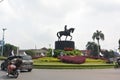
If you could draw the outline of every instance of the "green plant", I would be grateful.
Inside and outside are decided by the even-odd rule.
[[[28,55],[32,56],[35,56],[35,52],[32,50],[27,50],[25,51]]]
[[[70,51],[58,50],[54,50],[54,57],[57,57],[61,55],[62,52],[62,55],[70,55],[74,56],[77,55],[81,55],[83,53],[79,50],[74,50]]]
[[[47,57],[52,57],[52,49],[50,49],[52,48],[48,49],[47,53]]]
[[[57,62],[61,61],[57,58],[51,57],[41,57],[43,58],[34,59],[35,64],[36,63],[47,62]]]
[[[64,54],[64,50],[54,50],[54,54],[53,57],[57,57],[61,55],[60,54],[62,51]]]
[[[5,60],[7,57],[0,56],[0,60]]]
[[[100,64],[104,63],[103,64],[107,62],[105,60],[97,59],[86,58],[86,63],[92,63],[97,64],[102,63]]]

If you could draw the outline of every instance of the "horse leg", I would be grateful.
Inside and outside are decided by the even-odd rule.
[[[58,35],[57,33],[58,39],[58,41],[61,41],[61,35]]]
[[[61,37],[60,38],[59,36],[58,41],[61,41]]]
[[[58,41],[61,41],[61,33],[59,32],[57,33]]]
[[[58,38],[58,42],[60,40],[59,36]]]
[[[60,40],[61,42],[61,37],[59,38]]]
[[[71,39],[69,40],[72,40],[72,36],[70,34]]]
[[[67,40],[67,36],[66,35],[65,42]]]

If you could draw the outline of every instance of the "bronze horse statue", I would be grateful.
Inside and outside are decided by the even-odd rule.
[[[67,37],[70,36],[71,37],[70,40],[72,40],[72,36],[69,34],[74,32],[74,28],[71,28],[65,31],[61,31],[57,32],[58,42],[60,40],[61,42],[61,37],[64,36],[66,36],[65,40],[67,40]]]

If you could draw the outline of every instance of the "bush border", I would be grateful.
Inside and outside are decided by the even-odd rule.
[[[71,65],[34,65],[33,67],[37,69],[103,69],[114,68],[114,65],[113,64],[99,65],[75,65],[69,64]]]

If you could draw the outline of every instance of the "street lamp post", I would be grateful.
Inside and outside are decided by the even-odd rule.
[[[4,36],[5,30],[8,30],[5,28],[1,29],[3,30],[3,34],[2,43],[2,51],[1,56],[3,56],[4,48],[5,41],[4,40]]]

